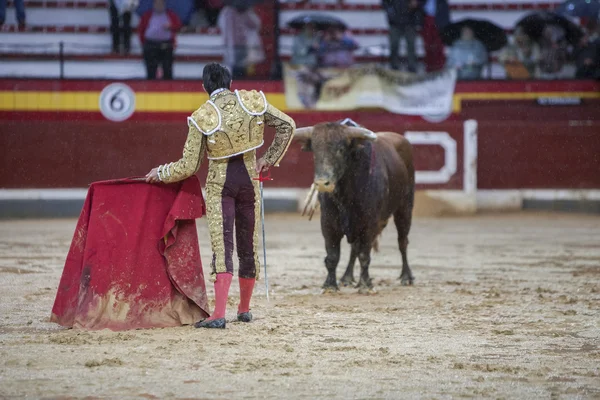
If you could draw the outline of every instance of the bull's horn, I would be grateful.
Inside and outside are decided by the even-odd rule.
[[[376,140],[377,136],[374,132],[365,128],[359,127],[348,127],[346,128],[347,132],[347,136],[351,138],[356,138],[368,140]]]
[[[295,129],[294,135],[294,139],[297,140],[307,140],[311,138],[313,130],[313,129],[312,125],[311,127],[304,127]]]

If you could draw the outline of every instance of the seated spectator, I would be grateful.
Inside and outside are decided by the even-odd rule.
[[[564,29],[560,26],[551,24],[545,27],[542,35],[541,42],[540,60],[539,67],[540,72],[539,77],[543,79],[557,79],[563,77],[563,70],[568,58],[567,43]]]
[[[249,54],[249,37],[260,32],[261,24],[260,19],[250,6],[242,5],[228,6],[223,7],[219,15],[218,24],[221,31],[224,45],[224,53],[223,62],[232,72],[233,78],[244,78],[247,74],[247,62]]]
[[[18,22],[18,26],[19,30],[25,29],[25,21],[26,17],[25,10],[24,0],[14,0],[13,4],[15,8],[16,18]],[[0,0],[0,26],[4,25],[5,21],[7,4],[8,0]]]
[[[296,67],[297,89],[299,98],[306,108],[313,108],[317,102],[323,79],[318,69],[318,55],[321,37],[313,24],[307,24],[299,35],[294,37],[292,56],[290,64]]]
[[[112,36],[112,53],[120,53],[122,51],[127,55],[130,51],[130,40],[132,31],[131,24],[131,20],[132,12],[139,4],[138,0],[109,0],[109,8],[111,21],[110,28]],[[119,47],[123,42],[123,48]]]
[[[154,0],[153,5],[153,9],[145,13],[141,18],[138,28],[140,38],[143,48],[143,53],[147,71],[147,79],[151,80],[156,79],[158,65],[162,65],[163,79],[168,80],[173,79],[172,69],[173,61],[173,56],[176,40],[176,34],[181,27],[181,23],[177,15],[170,10],[166,9],[165,0]]]
[[[302,66],[313,67],[317,65],[317,55],[319,48],[319,44],[320,38],[317,34],[314,24],[306,24],[301,34],[294,37],[292,53],[291,64],[298,66]]]
[[[513,42],[503,49],[499,56],[499,61],[504,64],[508,75],[513,78],[530,78],[537,77],[538,71],[538,64],[540,60],[540,48],[530,37],[525,34],[521,28],[517,28],[514,33]],[[524,70],[520,76],[512,76],[510,71],[519,69],[515,67],[520,67]]]
[[[587,26],[586,34],[582,39],[581,45],[576,52],[575,56],[576,62],[576,78],[581,79],[600,79],[600,36],[599,32],[600,28],[600,23],[594,21],[590,21]]]
[[[472,29],[467,26],[463,26],[461,33],[461,38],[454,42],[451,46],[447,63],[448,67],[457,69],[458,79],[464,80],[481,79],[482,70],[488,59],[487,51],[484,45],[474,37],[474,33]]]
[[[325,34],[320,44],[318,56],[319,62],[319,66],[324,67],[331,67],[344,68],[352,66],[354,63],[354,58],[353,51],[359,48],[357,41],[352,38],[349,33],[339,28],[330,28]]]

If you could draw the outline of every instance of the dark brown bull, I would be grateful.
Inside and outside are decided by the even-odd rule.
[[[325,265],[329,273],[322,288],[338,290],[335,270],[340,260],[340,243],[345,235],[351,246],[351,258],[341,281],[344,286],[354,283],[353,269],[357,256],[361,267],[360,279],[357,287],[362,290],[372,289],[372,282],[368,270],[371,258],[371,249],[377,245],[377,239],[393,215],[398,234],[398,242],[402,258],[401,284],[413,284],[414,279],[407,260],[408,235],[410,230],[414,200],[415,183],[411,144],[400,134],[389,132],[374,133],[362,127],[352,127],[332,122],[296,129],[295,139],[301,143],[304,151],[313,151],[315,172],[314,183],[319,192],[318,198],[321,210],[321,227],[326,249]]]

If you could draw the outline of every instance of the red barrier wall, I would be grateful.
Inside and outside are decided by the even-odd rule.
[[[587,189],[600,188],[600,122],[585,121],[581,122],[556,122],[551,120],[541,122],[513,121],[503,123],[484,121],[479,122],[478,149],[478,189],[509,189],[520,188],[541,189],[560,188]]]
[[[447,132],[456,144],[457,170],[446,184],[419,185],[420,188],[461,189],[463,184],[463,120],[470,119],[478,120],[478,189],[561,188],[600,188],[600,96],[596,96],[599,84],[587,82],[512,83],[494,82],[485,84],[457,83],[457,96],[463,96],[460,111],[441,123],[428,123],[419,118],[396,115],[378,110],[360,110],[348,112],[288,112],[296,121],[298,126],[305,126],[324,121],[334,121],[349,117],[373,130],[435,132]],[[52,98],[39,98],[40,109],[32,111],[11,103],[11,93],[37,93],[99,91],[110,82],[86,81],[36,81],[0,80],[0,114],[0,188],[51,188],[84,187],[93,181],[144,174],[155,165],[179,159],[187,131],[185,118],[190,112],[174,111],[138,111],[128,120],[117,123],[106,120],[99,112],[85,112],[68,109],[63,111],[47,111],[42,106],[52,105]],[[270,187],[308,187],[312,180],[312,161],[310,153],[302,153],[297,145],[292,145],[282,167],[273,171],[274,180]],[[190,93],[199,90],[199,82],[137,82],[126,82],[138,93]],[[415,162],[418,172],[439,170],[446,162],[442,148],[437,145],[417,145],[415,149]],[[543,97],[562,88],[565,98],[572,93],[592,93],[578,106],[543,106],[536,104],[531,92],[538,91]],[[237,88],[260,87],[277,101],[282,101],[281,82],[246,82]],[[267,143],[272,139],[272,131],[267,131]],[[205,166],[198,175],[204,180]],[[146,110],[154,107],[146,103]],[[498,100],[499,93],[506,97]]]
[[[157,165],[179,159],[186,138],[187,130],[184,123],[172,123],[136,122],[116,124],[108,122],[82,122],[22,121],[5,121],[0,136],[0,148],[4,149],[0,164],[0,170],[11,172],[0,174],[0,188],[57,188],[84,187],[95,181],[144,174]],[[273,187],[309,187],[312,182],[313,172],[312,154],[300,151],[300,145],[292,144],[280,168],[273,168]],[[415,146],[415,164],[418,171],[439,170],[444,164],[444,153],[440,146]],[[462,123],[454,122],[435,126],[437,131],[447,131],[457,143],[457,156],[462,160],[463,139]],[[462,161],[458,166],[456,175],[445,185],[427,185],[428,188],[462,188]],[[404,125],[408,129],[420,131],[430,130],[431,126],[423,123]],[[308,114],[293,115],[299,125],[306,125],[311,118]],[[204,181],[206,166],[205,162],[198,176]],[[267,144],[272,140],[273,131],[269,129],[267,133]]]

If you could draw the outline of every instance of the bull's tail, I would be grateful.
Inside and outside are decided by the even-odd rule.
[[[372,245],[372,248],[375,252],[379,252],[379,237],[380,236],[376,237]]]

